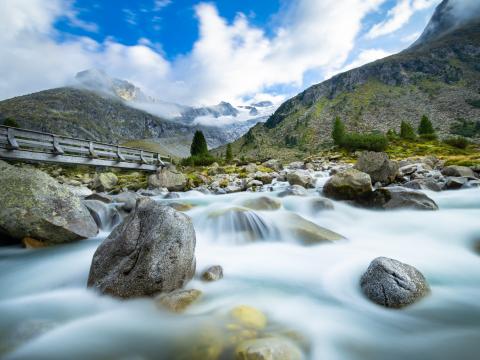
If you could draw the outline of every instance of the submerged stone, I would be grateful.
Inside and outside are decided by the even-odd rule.
[[[281,338],[269,337],[271,338],[265,338],[249,340],[243,342],[235,349],[235,360],[299,360],[303,358],[302,352],[294,343],[289,340]]]
[[[248,199],[242,202],[241,205],[254,210],[276,210],[280,208],[282,204],[278,199],[273,198],[266,196],[259,196],[261,197],[257,197],[250,199]]]
[[[248,328],[259,329],[264,329],[267,323],[267,318],[262,312],[255,308],[245,305],[235,307],[230,313],[232,318],[241,325]]]
[[[215,266],[211,266],[204,271],[202,275],[202,279],[209,282],[213,281],[217,281],[223,278],[223,268],[219,265],[213,265]]]
[[[160,306],[169,310],[176,313],[180,313],[185,311],[189,306],[199,298],[202,294],[201,290],[191,289],[186,290],[181,289],[175,290],[169,293],[163,293],[159,295],[155,298],[155,302]]]

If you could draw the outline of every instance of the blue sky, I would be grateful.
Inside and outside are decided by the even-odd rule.
[[[225,100],[239,103],[267,99],[280,101],[337,73],[399,51],[413,42],[423,29],[440,0],[224,0],[217,1],[167,0],[3,0],[0,6],[0,46],[4,53],[0,60],[0,99],[71,83],[76,72],[89,68],[101,68],[111,75],[132,81],[153,96],[165,100],[188,104],[210,104]]]

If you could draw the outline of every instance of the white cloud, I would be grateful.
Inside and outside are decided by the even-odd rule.
[[[170,0],[154,0],[154,11],[159,11],[171,4],[173,2]]]
[[[351,62],[339,69],[333,69],[328,71],[326,77],[329,78],[337,74],[342,73],[347,71],[361,66],[379,59],[381,59],[393,54],[382,49],[368,49],[366,50],[362,50],[354,61]]]
[[[131,25],[137,25],[137,14],[131,10],[127,8],[125,8],[121,10],[124,13],[125,19],[126,22]]]
[[[392,33],[396,31],[406,24],[407,24],[410,19],[415,12],[429,8],[437,4],[441,0],[398,0],[396,5],[387,12],[387,19],[374,25],[367,34],[367,38],[372,39]]]
[[[414,33],[407,35],[401,38],[401,42],[409,44],[412,43],[420,37],[421,33],[422,32],[414,32]]]
[[[388,54],[379,49],[366,50],[353,62],[345,67],[344,64],[355,44],[355,40],[361,29],[362,19],[369,13],[377,9],[385,0],[300,0],[282,11],[278,16],[279,21],[271,37],[261,29],[251,25],[246,15],[240,14],[230,23],[221,17],[215,6],[209,3],[201,3],[195,9],[199,25],[199,37],[189,53],[171,62],[165,59],[160,46],[154,46],[145,39],[140,39],[138,45],[130,46],[120,44],[111,39],[98,43],[87,37],[71,37],[60,43],[53,25],[58,18],[65,16],[71,9],[65,0],[3,0],[0,4],[0,46],[3,50],[0,59],[0,99],[15,95],[63,85],[78,71],[94,67],[104,68],[110,75],[126,79],[138,85],[151,95],[164,100],[187,104],[212,104],[224,100],[239,104],[242,99],[266,93],[273,87],[287,85],[302,86],[306,72],[313,70],[323,72],[333,69],[346,69]]]

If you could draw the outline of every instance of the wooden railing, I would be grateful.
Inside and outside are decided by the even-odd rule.
[[[157,153],[121,146],[63,136],[0,125],[0,158],[11,160],[18,160],[88,165],[97,166],[104,166],[153,171],[171,161],[171,158],[164,157]]]

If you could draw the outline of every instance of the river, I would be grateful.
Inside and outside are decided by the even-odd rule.
[[[186,213],[193,218],[197,239],[197,273],[210,265],[222,265],[225,276],[221,281],[206,283],[194,278],[186,287],[203,291],[203,297],[180,316],[158,309],[150,298],[122,301],[98,294],[85,287],[93,252],[109,232],[104,230],[97,238],[45,249],[27,250],[16,247],[0,247],[0,357],[11,359],[167,359],[182,358],[181,349],[187,347],[194,337],[219,324],[231,308],[244,304],[265,312],[270,325],[300,334],[307,349],[305,359],[347,360],[352,359],[478,359],[480,352],[480,255],[474,251],[474,241],[480,241],[480,188],[427,194],[439,204],[440,211],[376,211],[357,208],[336,201],[334,210],[314,211],[310,203],[320,196],[312,189],[307,197],[282,197],[282,208],[274,211],[254,211],[241,219],[254,231],[254,238],[234,216],[218,221],[210,215],[259,196],[276,197],[283,184],[278,184],[271,193],[241,193],[214,196],[192,192],[182,193],[180,201],[196,205]],[[401,310],[386,309],[369,301],[360,291],[359,278],[372,260],[379,256],[391,257],[414,266],[424,274],[431,287],[431,294],[419,302]],[[299,242],[288,229],[292,212],[346,237],[331,243],[307,246]],[[319,187],[325,181],[320,176]]]

